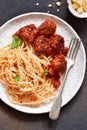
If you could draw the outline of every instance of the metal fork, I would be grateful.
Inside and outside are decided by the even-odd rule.
[[[59,89],[58,88],[58,92],[55,100],[51,109],[50,113],[49,114],[49,118],[53,120],[55,120],[59,117],[62,101],[62,94],[64,86],[66,81],[67,75],[71,67],[74,65],[77,54],[80,46],[80,40],[76,38],[72,38],[70,42],[69,47],[68,53],[66,58],[67,62],[67,69],[64,75],[63,80]]]

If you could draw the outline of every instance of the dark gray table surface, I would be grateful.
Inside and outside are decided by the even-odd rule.
[[[62,108],[59,119],[55,121],[51,121],[48,116],[48,113],[44,114],[32,115],[34,114],[28,114],[22,113],[11,108],[5,104],[0,100],[0,130],[43,130],[87,130],[87,74],[85,74],[85,77],[82,85],[79,91],[75,97],[65,106]],[[87,50],[87,19],[80,19],[76,18],[68,11],[67,4],[66,0],[60,0],[62,4],[59,9],[56,5],[55,7],[55,2],[58,0],[0,0],[0,26],[4,24],[5,22],[14,17],[24,13],[35,12],[43,12],[47,13],[48,12],[57,16],[61,18],[71,25],[73,27],[80,37],[84,45],[86,52]],[[50,3],[54,4],[52,8],[48,8],[48,6],[46,6]],[[39,3],[38,7],[37,5],[36,7],[36,3]]]

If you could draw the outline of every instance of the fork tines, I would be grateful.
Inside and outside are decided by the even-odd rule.
[[[80,47],[80,43],[81,41],[77,38],[72,38],[69,45],[69,50],[67,56],[68,58],[75,59],[79,48]]]

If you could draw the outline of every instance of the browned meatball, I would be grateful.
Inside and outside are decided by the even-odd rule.
[[[45,36],[38,36],[34,43],[34,48],[37,55],[39,55],[43,54],[47,56],[51,54],[51,49],[49,47],[49,39],[44,37]]]
[[[48,69],[50,70],[49,73],[49,74],[53,76],[55,73],[58,77],[58,73],[64,73],[66,71],[67,63],[65,59],[65,56],[62,54],[58,55],[56,55],[52,60]]]
[[[57,88],[59,87],[60,83],[60,75],[65,72],[67,67],[67,63],[65,59],[65,56],[62,54],[58,54],[60,55],[56,55],[51,61],[49,66],[48,67],[48,77],[52,78],[51,79],[51,83],[52,82],[54,87]]]
[[[49,37],[53,35],[55,33],[56,27],[56,23],[55,25],[54,21],[51,20],[47,20],[43,22],[38,28],[38,32],[40,35],[44,35],[45,37]]]
[[[58,54],[63,47],[64,49],[64,39],[61,35],[57,35],[57,34],[53,36],[50,38],[50,46],[52,50],[52,54]]]
[[[34,42],[35,39],[37,34],[37,29],[35,25],[34,24],[30,24],[30,25],[25,26],[19,29],[19,31],[18,31],[13,35],[21,37],[22,39],[22,40],[32,43],[30,42]]]

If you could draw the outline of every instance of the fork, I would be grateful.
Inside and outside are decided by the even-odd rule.
[[[50,113],[49,114],[49,118],[53,120],[55,120],[59,117],[62,101],[62,94],[63,90],[66,80],[68,73],[71,67],[74,65],[77,54],[80,46],[80,40],[76,38],[72,38],[69,45],[69,49],[66,57],[67,63],[67,69],[64,75],[63,80],[60,87],[59,88],[57,93],[56,98],[51,109]]]

